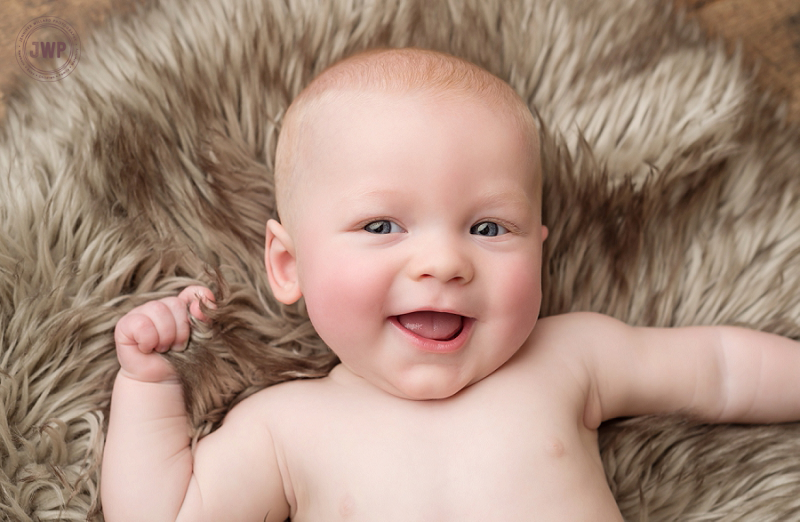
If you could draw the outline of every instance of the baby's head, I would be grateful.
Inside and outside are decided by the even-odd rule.
[[[369,51],[339,62],[316,78],[295,100],[285,116],[276,158],[276,193],[281,223],[270,221],[267,227],[266,265],[272,290],[279,302],[292,303],[305,296],[307,311],[320,336],[339,357],[348,373],[400,398],[431,399],[447,397],[492,373],[519,349],[534,327],[540,307],[541,245],[548,231],[541,225],[541,176],[536,122],[525,104],[506,83],[477,66],[445,54],[415,49]]]

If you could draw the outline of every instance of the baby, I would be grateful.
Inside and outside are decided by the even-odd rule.
[[[609,521],[622,519],[605,479],[597,443],[597,426],[613,417],[680,411],[710,422],[779,422],[800,419],[800,345],[780,336],[731,327],[635,328],[599,314],[577,313],[539,319],[541,252],[548,229],[541,224],[541,173],[537,127],[526,105],[508,85],[479,67],[448,55],[414,49],[362,53],[330,67],[304,90],[286,114],[275,161],[280,221],[267,222],[265,263],[274,297],[287,305],[303,297],[313,326],[342,362],[325,378],[284,383],[263,390],[233,407],[218,430],[201,440],[192,455],[181,388],[174,370],[159,353],[180,349],[190,336],[189,314],[204,320],[198,301],[214,302],[210,290],[191,286],[176,297],[150,302],[131,311],[118,322],[115,335],[121,368],[115,383],[102,472],[102,499],[106,521],[360,521]]]

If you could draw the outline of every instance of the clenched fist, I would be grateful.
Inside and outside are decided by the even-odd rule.
[[[213,306],[214,298],[213,293],[207,288],[200,286],[188,286],[176,297],[170,297],[146,303],[133,309],[119,320],[115,329],[115,338],[117,355],[121,366],[120,372],[127,377],[144,382],[177,382],[177,375],[173,367],[160,354],[170,350],[183,351],[190,335],[190,323],[189,314],[200,320],[207,320],[200,308],[200,299],[208,306]]]

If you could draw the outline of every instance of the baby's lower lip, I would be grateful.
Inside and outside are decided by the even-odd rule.
[[[389,322],[397,328],[403,336],[419,349],[426,352],[444,354],[457,352],[464,346],[471,332],[475,320],[467,317],[463,317],[463,325],[459,333],[451,339],[445,340],[436,340],[423,337],[408,329],[403,326],[395,315],[389,318]]]

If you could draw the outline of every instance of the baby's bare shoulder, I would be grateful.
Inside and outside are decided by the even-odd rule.
[[[322,379],[298,379],[283,382],[278,384],[272,385],[254,393],[235,405],[228,414],[236,413],[245,413],[249,415],[258,415],[298,406],[319,396],[321,392]]]
[[[622,339],[630,327],[610,316],[589,312],[575,312],[542,318],[537,323],[531,335],[514,360],[514,365],[520,367],[522,371],[563,377],[568,374],[573,377],[572,381],[580,387],[588,386],[595,372],[598,359],[602,359],[610,346]]]
[[[288,381],[270,386],[251,395],[235,405],[226,416],[224,422],[240,422],[268,429],[277,437],[291,425],[296,429],[313,424],[318,417],[317,412],[324,412],[336,398],[335,394],[330,393],[330,385],[328,377],[317,379],[300,379]],[[299,423],[303,426],[294,426]],[[302,416],[297,414],[303,412]]]
[[[630,327],[609,316],[592,312],[573,312],[564,314],[541,318],[536,325],[529,341],[531,351],[559,356],[561,359],[565,356],[581,356],[590,351],[600,349],[606,342],[611,342]]]
[[[544,329],[550,332],[566,336],[585,335],[595,333],[599,329],[604,331],[613,328],[617,328],[624,323],[610,316],[599,313],[581,311],[583,312],[572,312],[540,318],[537,323],[536,329],[540,330]]]

